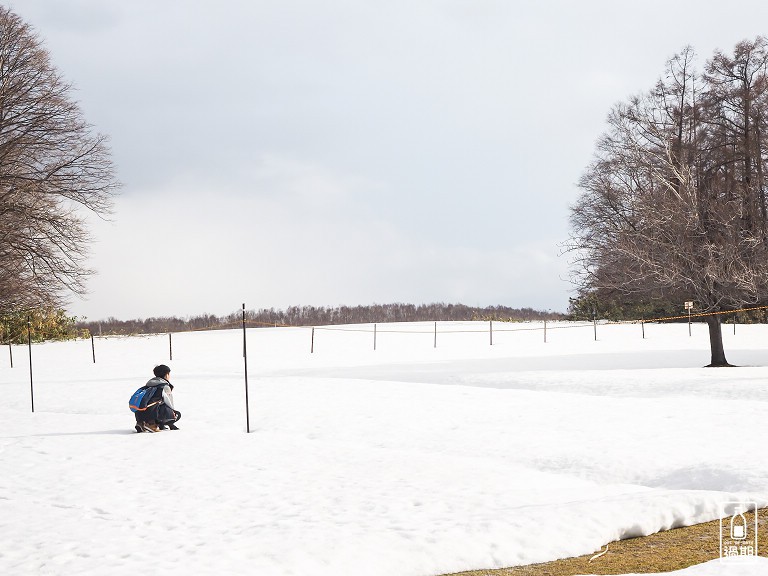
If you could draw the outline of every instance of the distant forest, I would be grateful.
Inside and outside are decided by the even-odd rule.
[[[346,324],[433,321],[461,321],[484,320],[510,321],[561,320],[567,316],[558,312],[540,311],[529,308],[514,308],[495,306],[482,308],[456,304],[437,303],[418,305],[395,303],[383,305],[326,307],[304,306],[293,306],[283,310],[270,309],[246,310],[246,319],[248,327],[261,326],[316,326]],[[89,330],[92,335],[125,335],[224,329],[240,326],[242,322],[242,312],[238,311],[223,317],[207,314],[184,318],[174,317],[153,317],[145,319],[121,320],[112,317],[98,321],[79,321],[76,328]]]

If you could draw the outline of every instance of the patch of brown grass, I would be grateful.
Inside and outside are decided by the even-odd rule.
[[[583,556],[559,560],[547,563],[492,570],[480,570],[460,573],[460,576],[571,576],[588,574],[607,575],[667,572],[677,570],[719,558],[720,554],[720,520],[666,531],[648,536],[623,540],[609,544],[607,553],[590,562],[597,552]],[[768,556],[768,507],[758,511],[758,552],[760,556]],[[753,524],[755,512],[745,514],[749,525]]]

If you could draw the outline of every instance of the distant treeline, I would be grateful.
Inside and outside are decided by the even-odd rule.
[[[529,308],[511,308],[503,306],[495,306],[482,308],[456,304],[437,303],[418,305],[396,303],[382,305],[329,307],[303,306],[293,306],[283,310],[272,309],[246,310],[247,326],[314,326],[348,324],[431,321],[459,321],[482,320],[512,321],[557,320],[565,319],[565,315],[557,312],[540,311]],[[239,311],[222,317],[206,314],[184,318],[172,317],[153,317],[145,319],[119,320],[113,317],[98,321],[79,321],[76,327],[89,330],[92,335],[117,335],[144,334],[232,328],[241,324],[243,312]]]

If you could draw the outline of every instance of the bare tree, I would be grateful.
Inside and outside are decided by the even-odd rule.
[[[679,302],[693,300],[701,311],[715,313],[707,317],[711,348],[711,366],[728,366],[723,347],[719,313],[768,301],[768,249],[764,184],[766,137],[766,40],[739,43],[732,58],[718,53],[705,65],[706,73],[700,76],[693,71],[693,52],[689,47],[668,62],[664,78],[649,92],[616,106],[608,117],[609,130],[599,139],[595,159],[580,179],[581,195],[571,211],[572,234],[569,247],[574,255],[576,281],[581,291],[608,297],[662,298]]]
[[[53,67],[47,52],[31,27],[8,9],[0,6],[0,312],[26,307],[36,307],[46,304],[60,304],[66,293],[84,294],[84,281],[93,272],[84,267],[89,238],[83,215],[89,211],[103,217],[110,212],[112,196],[117,186],[105,137],[94,133],[83,117],[78,105],[70,96],[71,88]]]

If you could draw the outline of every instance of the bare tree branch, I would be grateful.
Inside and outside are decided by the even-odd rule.
[[[90,240],[83,214],[88,211],[104,218],[110,213],[113,195],[118,188],[105,136],[94,133],[91,126],[86,123],[76,102],[69,97],[71,88],[53,67],[46,51],[32,29],[10,10],[0,7],[0,241],[0,312],[26,307],[61,303],[67,293],[84,294],[86,279],[93,273],[84,266]]]

